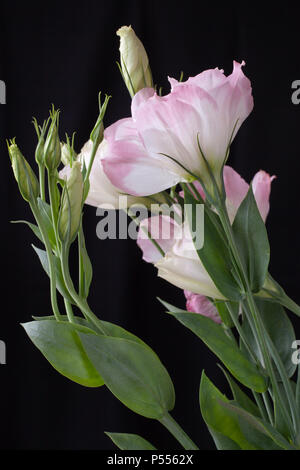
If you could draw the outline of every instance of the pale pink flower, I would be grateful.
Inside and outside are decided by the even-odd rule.
[[[238,209],[249,189],[249,185],[232,167],[225,165],[223,172],[224,184],[226,196],[226,205],[230,220],[233,222]],[[272,181],[277,177],[275,175],[271,176],[266,172],[262,170],[256,173],[252,181],[252,189],[260,213],[263,220],[266,221],[270,206],[269,201]],[[204,201],[205,199],[205,193],[200,183],[197,180],[194,185]],[[183,197],[184,195],[182,190],[179,194]]]
[[[226,77],[221,69],[206,70],[182,83],[170,78],[171,92],[163,97],[158,96],[152,88],[144,88],[135,95],[132,101],[132,118],[119,121],[105,131],[104,135],[108,145],[103,160],[104,171],[112,183],[124,192],[135,195],[149,195],[166,189],[181,181],[185,182],[194,179],[191,173],[205,181],[208,179],[207,169],[198,145],[198,139],[202,151],[210,165],[218,182],[229,144],[235,136],[242,123],[250,113],[253,107],[250,81],[243,73],[241,69],[244,64],[235,62],[232,74]],[[124,133],[124,128],[132,131]]]
[[[159,276],[182,289],[190,291],[194,294],[198,294],[217,299],[224,299],[205,269],[194,247],[190,234],[187,221],[182,226],[176,223],[172,218],[165,216],[155,216],[142,220],[137,242],[143,253],[143,260],[155,264]],[[229,166],[224,167],[224,182],[226,194],[226,203],[230,219],[232,223],[241,203],[248,192],[249,186],[239,174]],[[261,170],[255,176],[252,183],[253,191],[262,217],[265,221],[269,208],[269,200],[271,183],[274,177]],[[163,251],[164,257],[147,235],[148,230]],[[195,186],[204,199],[206,198],[200,183],[196,182]]]
[[[185,290],[184,293],[186,297],[186,309],[191,312],[197,313],[212,319],[215,323],[221,323],[221,318],[214,304],[208,299],[203,295],[193,293]]]
[[[224,297],[217,288],[204,267],[193,245],[188,227],[187,221],[181,226],[168,216],[164,216],[158,215],[143,220],[140,226],[137,243],[143,253],[143,259],[148,262],[153,263],[158,270],[158,276],[182,289],[184,289],[208,296],[213,298],[224,299]],[[164,252],[164,257],[150,239],[145,234],[144,230],[149,231],[155,239]],[[155,232],[158,236],[154,236]]]

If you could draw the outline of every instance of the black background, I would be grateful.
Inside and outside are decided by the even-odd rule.
[[[97,95],[99,90],[112,95],[105,121],[106,126],[130,114],[130,98],[120,76],[117,66],[119,42],[115,32],[120,26],[131,24],[143,42],[149,55],[154,80],[168,92],[167,75],[178,78],[182,69],[186,78],[208,68],[223,67],[227,75],[232,71],[232,59],[247,61],[244,71],[252,82],[255,108],[240,130],[232,147],[229,163],[249,181],[260,168],[278,176],[272,187],[271,210],[267,223],[271,246],[271,273],[295,300],[300,302],[298,265],[300,260],[299,234],[300,108],[291,102],[292,82],[300,78],[299,32],[300,8],[287,2],[264,11],[254,2],[222,2],[116,1],[86,1],[78,3],[64,1],[38,2],[5,1],[1,3],[0,79],[6,82],[7,104],[0,105],[1,199],[1,304],[0,337],[7,345],[7,364],[0,367],[0,449],[112,449],[113,445],[103,432],[108,431],[137,433],[148,439],[160,449],[177,448],[176,442],[160,424],[134,414],[117,401],[106,388],[86,389],[59,375],[46,361],[25,335],[19,323],[29,321],[32,315],[50,315],[49,283],[30,245],[34,240],[28,227],[10,224],[8,220],[31,219],[28,207],[19,194],[11,170],[4,139],[16,136],[19,145],[29,162],[34,163],[35,134],[31,121],[34,115],[40,122],[46,118],[52,102],[61,109],[61,137],[76,130],[76,146],[78,151],[87,139],[97,117]],[[154,268],[141,261],[141,253],[133,240],[110,240],[100,242],[96,236],[97,217],[95,208],[86,206],[84,223],[88,249],[94,266],[94,277],[90,298],[90,305],[101,318],[116,322],[144,339],[159,355],[174,381],[177,397],[174,416],[202,449],[210,449],[214,446],[200,415],[198,397],[200,375],[202,368],[225,391],[229,391],[215,358],[199,340],[165,314],[156,297],[157,295],[183,308],[185,299],[180,291],[157,277]],[[299,320],[291,314],[299,338],[300,330]]]

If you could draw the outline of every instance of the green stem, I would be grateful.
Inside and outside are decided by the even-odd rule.
[[[226,305],[229,312],[231,318],[235,327],[238,332],[241,339],[248,353],[254,362],[258,365],[259,365],[257,359],[252,351],[241,325],[236,317],[235,313],[232,308],[230,304],[230,302],[226,302]]]
[[[162,417],[164,418],[159,419],[159,422],[165,426],[168,430],[176,439],[182,446],[185,450],[199,450],[197,446],[194,443],[169,413],[168,413]]]
[[[70,274],[68,264],[68,248],[65,246],[63,246],[61,252],[61,262],[62,272],[65,284],[68,290],[70,295],[79,308],[87,319],[91,321],[101,332],[101,333],[105,335],[107,334],[101,322],[95,314],[91,310],[86,300],[80,297],[77,293],[73,284]]]
[[[287,410],[278,385],[273,366],[269,353],[269,349],[267,346],[266,339],[267,333],[256,306],[245,269],[236,246],[225,204],[223,200],[219,200],[217,205],[218,205],[220,219],[225,232],[234,258],[239,269],[239,273],[241,277],[245,291],[245,295],[246,301],[242,303],[246,306],[246,313],[249,308],[249,311],[254,323],[256,336],[259,347],[260,348],[266,369],[271,381],[274,394],[276,394],[278,398],[278,402],[288,425],[293,435],[296,424],[293,410],[294,406],[292,402],[290,402],[290,394],[288,394],[289,407],[291,408],[293,423]],[[268,346],[270,347],[269,341]]]
[[[45,245],[49,267],[50,287],[51,304],[56,320],[60,320],[61,318],[57,302],[56,279],[55,266],[54,264],[52,251],[51,247],[46,230],[45,230],[42,218],[41,219],[40,214],[35,202],[30,204],[31,209],[35,218],[41,233]]]
[[[82,224],[81,222],[80,227],[78,234],[78,248],[79,268],[79,294],[82,298],[84,294],[85,279],[83,261],[81,250],[81,248],[83,240],[83,235]]]
[[[267,412],[266,411],[264,404],[261,397],[261,394],[258,393],[253,390],[252,389],[252,393],[255,399],[256,403],[258,407],[262,417],[266,422],[269,420],[269,416]]]
[[[268,417],[271,424],[274,425],[274,412],[272,406],[270,402],[270,400],[269,396],[267,392],[264,392],[262,395],[266,410],[267,410]]]
[[[40,189],[41,199],[44,201],[46,201],[45,190],[45,166],[41,164],[39,164],[39,175]]]
[[[279,373],[289,402],[293,421],[294,426],[296,433],[299,432],[298,414],[299,414],[295,398],[292,387],[281,358],[276,348],[269,335],[267,333],[266,338],[267,344],[268,346]]]
[[[74,323],[75,323],[75,319],[71,303],[66,299],[64,297],[64,302],[66,310],[67,315],[69,322]]]
[[[286,422],[290,428],[292,435],[297,427],[297,420],[295,419],[294,404],[294,397],[289,391],[287,394],[287,389],[291,384],[287,385],[286,371],[282,370],[276,360],[273,358],[279,372],[283,374],[282,378],[290,409],[292,416],[292,421],[285,405],[285,401],[282,396],[282,392],[279,387],[271,359],[269,353],[270,345],[272,342],[265,328],[261,319],[254,300],[252,296],[248,296],[248,307],[253,318],[260,348],[266,369],[270,377],[271,382],[274,395],[276,395],[278,402]],[[246,305],[245,311],[247,311],[247,307]]]
[[[264,288],[261,290],[264,291],[268,294],[278,302],[292,312],[299,316],[300,316],[300,306],[289,297],[288,296],[280,286],[280,290],[277,292]],[[279,285],[276,282],[277,286]]]
[[[57,199],[57,180],[55,174],[54,174],[49,171],[48,172],[48,186],[50,203],[52,220],[53,228],[54,230],[57,243],[59,243],[59,238],[57,232],[57,225],[58,213],[59,203]]]

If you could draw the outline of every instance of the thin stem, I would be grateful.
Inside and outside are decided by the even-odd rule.
[[[74,323],[75,323],[75,319],[71,303],[66,299],[64,297],[64,302],[66,310],[67,315],[69,322]]]
[[[269,396],[267,392],[264,392],[262,395],[266,410],[267,410],[268,417],[271,424],[274,425],[274,412],[272,406],[270,402],[270,400]]]
[[[79,268],[79,294],[82,298],[84,294],[85,277],[84,272],[83,260],[81,250],[83,239],[83,235],[82,224],[80,224],[80,228],[78,234],[78,248]]]
[[[68,290],[70,295],[79,308],[87,319],[89,320],[100,330],[102,334],[106,335],[107,334],[101,322],[95,314],[91,310],[86,300],[80,297],[77,293],[74,286],[69,272],[68,261],[68,248],[65,246],[63,246],[61,252],[61,262],[62,272],[65,284]]]
[[[276,348],[269,335],[267,333],[266,338],[267,344],[269,348],[274,361],[277,367],[279,373],[282,380],[285,391],[290,405],[292,416],[293,422],[296,432],[300,431],[299,430],[298,419],[298,411],[296,402],[292,387],[288,377],[287,376],[286,371],[281,358]]]
[[[45,190],[45,166],[41,164],[39,164],[39,177],[40,189],[41,199],[44,201],[46,201]]]
[[[51,304],[53,311],[57,321],[61,319],[61,314],[60,314],[57,302],[56,279],[55,266],[54,264],[52,251],[51,247],[46,230],[45,230],[42,218],[41,218],[37,207],[35,202],[30,204],[30,206],[39,228],[42,235],[43,241],[45,245],[49,267],[50,287]]]
[[[290,402],[290,394],[288,394],[289,407],[290,407],[292,415],[292,421],[287,410],[278,385],[273,366],[269,353],[269,349],[266,342],[266,336],[268,336],[263,323],[260,317],[257,307],[255,303],[246,272],[235,243],[231,225],[228,216],[224,201],[219,200],[218,203],[219,214],[221,222],[229,242],[231,250],[237,264],[244,286],[246,299],[243,303],[246,308],[246,313],[248,309],[254,322],[256,337],[259,347],[261,351],[265,366],[271,381],[274,394],[276,394],[278,398],[278,402],[288,425],[292,432],[293,433],[296,428],[296,424],[294,414],[294,406],[293,402]]]
[[[274,292],[274,291],[263,288],[262,290],[264,291],[272,297],[278,302],[285,307],[297,315],[300,316],[300,306],[295,302],[286,294],[282,288],[280,288],[280,292]]]
[[[48,186],[50,203],[52,220],[53,228],[54,230],[57,243],[59,242],[59,239],[57,233],[57,226],[58,208],[58,204],[56,192],[57,188],[56,183],[57,183],[55,175],[49,171],[48,172]]]
[[[163,418],[159,419],[159,422],[164,425],[182,446],[185,450],[199,450],[198,448],[185,432],[183,430],[175,420],[168,412]]]
[[[258,361],[251,349],[243,329],[236,316],[230,304],[230,302],[226,302],[226,305],[230,315],[235,327],[238,332],[243,343],[248,353],[254,362],[258,365]]]
[[[287,396],[289,407],[291,411],[292,415],[292,420],[286,408],[284,399],[283,399],[281,390],[279,388],[273,365],[269,353],[270,343],[272,343],[269,337],[268,344],[267,342],[268,334],[264,327],[263,323],[261,319],[254,300],[252,296],[248,296],[248,306],[252,315],[254,322],[258,340],[267,371],[270,377],[271,382],[274,395],[277,395],[278,403],[284,416],[286,422],[291,430],[291,431],[296,430],[297,424],[294,413],[294,404],[293,406],[294,397],[289,394]],[[281,371],[283,375],[287,375],[285,371]],[[278,365],[275,360],[276,365],[278,369]],[[246,309],[247,312],[247,306]]]
[[[266,421],[268,421],[269,417],[268,413],[267,413],[263,402],[261,396],[262,395],[258,393],[253,390],[252,389],[252,393],[253,395],[255,400],[261,414],[262,418]]]

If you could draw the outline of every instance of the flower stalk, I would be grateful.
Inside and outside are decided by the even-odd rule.
[[[236,246],[230,223],[225,205],[223,201],[219,199],[216,204],[221,222],[225,232],[241,278],[242,279],[245,292],[245,299],[242,303],[249,322],[254,324],[253,332],[255,336],[262,355],[265,366],[271,381],[273,392],[278,399],[278,403],[293,437],[298,429],[298,423],[295,399],[286,373],[279,356],[265,328],[256,306],[255,302],[243,264]],[[289,412],[286,407],[282,394],[278,385],[270,355],[270,350],[273,356],[273,359],[283,382],[292,418],[290,416]]]

